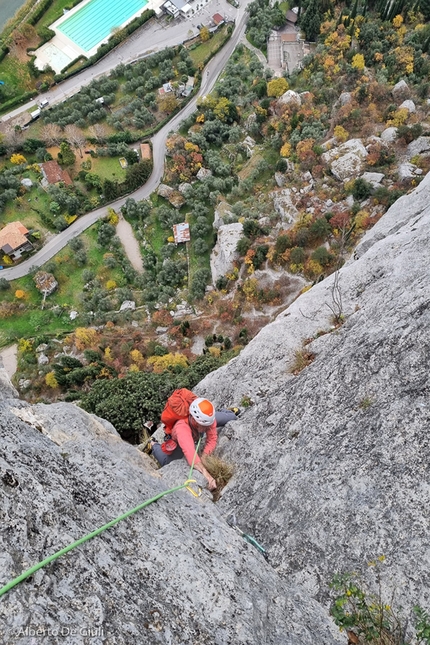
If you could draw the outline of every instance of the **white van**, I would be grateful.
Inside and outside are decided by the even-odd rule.
[[[39,107],[42,109],[48,106],[49,104],[49,100],[45,99],[42,99],[39,103]]]

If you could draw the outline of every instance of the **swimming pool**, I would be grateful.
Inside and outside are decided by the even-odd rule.
[[[147,4],[148,0],[91,0],[79,10],[57,26],[57,30],[64,34],[86,52],[90,50],[109,36],[114,28],[118,28]]]

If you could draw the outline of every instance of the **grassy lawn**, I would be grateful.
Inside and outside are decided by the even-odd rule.
[[[11,98],[17,93],[21,94],[34,88],[34,81],[31,77],[27,66],[14,57],[7,55],[0,64],[0,79],[5,83],[4,88],[4,100]]]
[[[40,215],[35,211],[49,212],[49,205],[52,200],[50,197],[42,188],[35,186],[28,192],[21,197],[19,204],[14,200],[10,200],[0,216],[0,224],[6,224],[18,220],[29,229],[46,230],[40,220]]]
[[[190,52],[190,56],[197,68],[201,64],[203,64],[205,59],[213,52],[217,50],[221,45],[226,35],[227,25],[224,25],[224,27],[216,32],[209,40],[201,44],[195,49]]]
[[[67,7],[76,6],[77,2],[69,0],[55,0],[52,4],[46,11],[35,26],[36,29],[39,29],[42,25],[47,27],[63,15],[63,9]]]
[[[98,174],[103,180],[107,179],[111,180],[115,179],[122,183],[126,176],[126,170],[122,169],[118,157],[98,157],[91,159],[92,165],[90,173],[91,172]]]

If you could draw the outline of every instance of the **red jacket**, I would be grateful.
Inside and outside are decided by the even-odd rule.
[[[189,465],[192,463],[195,451],[195,447],[191,429],[187,419],[181,419],[173,426],[171,435],[173,440],[180,446]],[[205,432],[206,434],[206,441],[203,454],[211,454],[215,449],[217,442],[216,420]],[[199,463],[201,460],[197,454],[194,463]]]

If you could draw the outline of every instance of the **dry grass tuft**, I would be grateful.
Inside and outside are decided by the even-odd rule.
[[[217,483],[217,488],[214,494],[219,496],[220,491],[224,488],[233,475],[235,470],[233,465],[214,455],[202,455],[202,461],[205,467]]]

